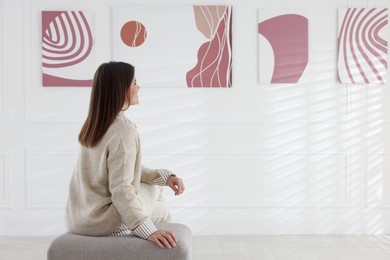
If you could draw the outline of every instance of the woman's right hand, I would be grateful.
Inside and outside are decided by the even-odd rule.
[[[171,249],[171,248],[176,246],[177,239],[174,233],[170,231],[160,230],[158,230],[150,235],[147,239],[148,240],[153,242],[159,246],[161,248],[167,248]]]

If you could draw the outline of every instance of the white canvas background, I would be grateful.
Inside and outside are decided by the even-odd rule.
[[[136,67],[136,75],[138,84],[142,87],[186,87],[186,73],[196,65],[197,61],[197,52],[201,45],[208,40],[196,27],[194,13],[192,5],[117,5],[112,8],[113,26],[113,60],[120,60],[128,62]],[[145,42],[141,45],[137,47],[130,47],[124,44],[120,37],[120,30],[125,23],[132,20],[139,21],[146,27],[147,35]]]

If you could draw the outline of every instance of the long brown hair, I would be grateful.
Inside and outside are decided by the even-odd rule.
[[[130,101],[129,93],[131,84],[134,78],[134,67],[128,63],[111,61],[111,62],[101,64],[96,71],[94,76],[90,100],[89,113],[81,129],[79,136],[79,140],[80,144],[86,147],[93,147],[97,145],[122,108],[126,100]]]

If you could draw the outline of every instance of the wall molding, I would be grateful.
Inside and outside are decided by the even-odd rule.
[[[217,124],[222,125],[226,124],[229,125],[256,124],[261,125],[267,124],[265,125],[292,124],[305,124],[303,125],[312,124],[339,124],[348,123],[348,119],[334,120],[335,121],[325,120],[306,120],[298,121],[296,120],[292,121],[286,120],[268,121],[254,118],[240,117],[232,117],[225,119],[218,117],[209,117],[211,118],[190,120],[185,119],[181,120],[167,118],[155,120],[150,120],[136,119],[135,122],[139,124],[196,124],[213,125]]]
[[[351,175],[349,154],[335,151],[333,152],[316,151],[288,152],[269,152],[261,150],[240,150],[175,150],[143,150],[142,154],[149,155],[217,155],[261,155],[280,155],[284,156],[293,155],[336,155],[343,156],[345,168],[344,177],[345,184],[344,191],[344,201],[322,201],[318,202],[314,201],[260,201],[252,203],[234,203],[226,202],[210,203],[204,202],[194,203],[190,202],[186,203],[173,203],[172,208],[184,209],[188,208],[211,209],[253,209],[276,208],[324,208],[351,208],[353,207],[351,199]]]
[[[35,191],[33,183],[34,179],[32,167],[32,161],[34,156],[48,156],[46,157],[53,156],[77,156],[77,151],[71,151],[73,150],[65,151],[49,151],[47,150],[43,151],[29,150],[25,150],[25,157],[26,167],[25,172],[26,188],[26,192],[25,203],[27,209],[60,209],[64,208],[64,205],[59,203],[43,203],[34,201],[34,193]],[[68,186],[68,183],[65,184]]]
[[[0,73],[0,90],[1,102],[0,107],[1,105],[0,114],[0,122],[7,122],[10,120],[7,108],[8,108],[8,103],[6,97],[6,74],[7,76],[6,69],[6,55],[5,55],[7,47],[6,41],[7,37],[1,37],[0,40],[0,58],[1,62]],[[7,18],[6,5],[6,1],[0,1],[1,14],[0,21],[1,19],[0,28],[0,35],[4,36],[5,35],[8,35],[8,33],[6,34],[7,26]]]
[[[4,197],[4,201],[0,201],[0,209],[11,209],[10,204],[10,197],[9,190],[10,192],[9,186],[10,188],[9,175],[9,154],[6,152],[0,152],[0,163],[2,160],[2,168],[0,168],[0,173],[2,172],[3,176],[0,175],[1,179],[0,184],[4,185],[3,186],[3,192],[2,196]]]
[[[386,98],[383,94],[385,90],[385,85],[383,84],[368,84],[364,87],[366,87],[366,100],[367,98],[366,104],[367,116],[366,114],[367,120],[365,120],[369,123],[379,123],[382,125],[388,123],[386,121],[384,108],[383,107],[385,98]]]
[[[219,220],[211,221],[201,221],[177,218],[174,222],[182,223],[188,225],[192,231],[194,235],[248,235],[252,234],[261,235],[305,235],[309,234],[338,235],[381,235],[390,233],[390,221],[386,220],[377,221],[375,227],[372,226],[372,220],[340,220],[336,219],[326,220],[309,220],[305,219],[291,220],[275,219],[277,220],[264,220],[250,221],[243,219],[235,221],[223,221]],[[0,236],[24,236],[27,234],[31,236],[57,236],[67,231],[64,221],[58,220],[59,221],[9,222],[0,222],[1,227]]]
[[[31,7],[31,1],[25,0],[23,2],[24,11],[23,18],[23,29],[25,33],[27,39],[31,40],[23,42],[24,50],[24,56],[23,54],[24,62],[24,102],[25,106],[24,113],[25,121],[33,124],[34,120],[30,120],[32,107],[31,105],[33,97],[31,89],[33,88],[33,84],[28,84],[29,82],[32,83],[32,70],[33,66],[32,57],[32,46],[33,42],[32,33],[31,33],[34,21],[32,20],[31,13],[32,12]]]
[[[258,149],[152,149],[145,149],[141,150],[143,154],[215,154],[219,155],[223,154],[236,155],[255,155],[259,154],[259,155],[263,154],[272,155],[293,155],[312,154],[325,155],[336,154],[348,156],[348,153],[336,151],[330,151],[316,150],[306,151],[308,150],[285,152],[287,151],[269,151]]]
[[[185,203],[171,203],[170,206],[173,209],[187,209],[191,208],[200,209],[253,209],[276,209],[274,208],[283,209],[333,209],[348,208],[352,208],[351,204],[347,202],[309,202],[285,201],[283,202],[268,202],[246,203],[229,203],[225,202],[219,203],[201,203],[197,204]]]
[[[369,185],[371,177],[369,172],[370,170],[370,160],[374,158],[375,157],[382,157],[390,156],[390,153],[370,153],[372,154],[367,154],[367,160],[365,174],[365,200],[364,198],[365,204],[365,208],[368,209],[386,209],[386,210],[390,209],[390,202],[386,203],[383,203],[378,200],[371,201],[370,198],[373,195],[370,195],[370,189],[372,189]]]
[[[143,154],[160,155],[340,155],[345,156],[345,188],[344,192],[345,196],[344,201],[261,201],[250,203],[235,203],[223,202],[211,203],[203,202],[175,203],[171,203],[172,208],[181,209],[195,208],[202,209],[255,209],[278,208],[304,209],[307,208],[351,208],[350,189],[350,182],[348,156],[346,153],[334,152],[267,152],[256,150],[236,150],[232,151],[218,150],[201,150],[194,151],[172,150],[168,150],[155,151],[143,151]],[[33,156],[77,156],[77,151],[26,151],[26,185],[27,189],[26,198],[26,207],[29,209],[60,209],[64,207],[63,204],[51,203],[41,203],[34,201],[34,195],[33,172],[31,167]]]
[[[41,16],[40,16],[42,9],[36,10],[37,4],[30,0],[23,0],[23,26],[25,37],[27,40],[23,42],[24,48],[24,56],[23,54],[24,62],[24,101],[25,105],[24,110],[24,118],[27,123],[63,124],[74,123],[82,124],[84,119],[84,118],[75,117],[71,115],[68,116],[56,114],[49,115],[41,114],[43,115],[38,114],[33,110],[35,109],[34,104],[39,103],[38,96],[38,88],[45,88],[42,86],[41,73],[41,39],[40,41],[41,33]],[[58,87],[50,88],[52,87],[47,87],[45,91],[56,93],[52,90],[63,91],[64,88]],[[75,89],[72,86],[67,88],[71,91]],[[39,76],[35,74],[39,72]]]
[[[379,235],[388,234],[390,231],[390,221],[386,220],[378,220],[373,228],[373,221],[365,220],[309,220],[305,219],[293,220],[268,220],[248,221],[244,220],[232,221],[200,221],[184,219],[178,219],[177,222],[184,223],[190,227],[194,234],[199,235],[242,235],[246,234],[265,235],[285,235],[289,234],[296,235],[305,235],[309,234],[324,235],[329,235],[333,234],[338,235]]]
[[[23,26],[26,37],[30,41],[24,41],[24,70],[24,100],[25,106],[24,113],[25,121],[29,123],[46,123],[46,120],[36,120],[33,116],[33,105],[32,105],[34,97],[34,84],[28,84],[33,82],[33,71],[32,71],[36,64],[33,63],[33,53],[36,53],[36,55],[41,55],[41,51],[32,52],[34,40],[32,30],[35,27],[32,25],[36,24],[32,17],[32,1],[24,0],[23,3],[24,10],[23,21],[24,26]],[[37,24],[36,26],[38,29],[39,27]],[[33,31],[37,34],[38,32]],[[60,121],[56,123],[61,123]]]

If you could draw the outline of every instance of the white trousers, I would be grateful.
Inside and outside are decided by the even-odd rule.
[[[145,183],[141,183],[140,188],[139,194],[137,196],[138,200],[139,200],[148,216],[154,223],[167,223],[171,222],[172,216],[168,206],[166,202],[165,203],[165,198],[163,192],[163,187],[155,185],[150,185]],[[117,236],[131,234],[131,230],[123,223],[117,230],[107,236]]]
[[[138,195],[138,199],[144,208],[147,214],[151,219],[155,223],[167,223],[171,222],[172,216],[168,206],[166,202],[165,203],[165,198],[163,192],[163,187],[155,185],[150,185],[145,183],[141,183],[140,187],[140,191]]]

